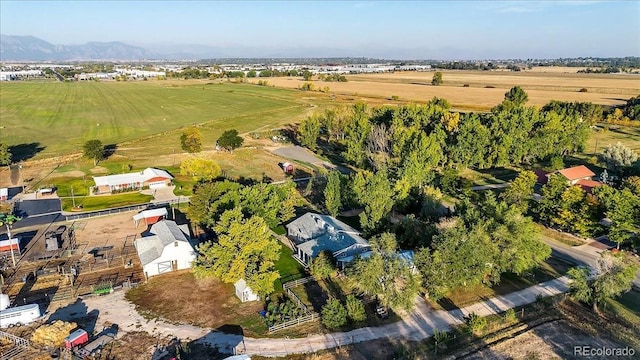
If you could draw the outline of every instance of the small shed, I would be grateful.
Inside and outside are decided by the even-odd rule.
[[[282,168],[284,173],[289,174],[293,174],[294,172],[294,165],[288,162],[286,162],[282,164]]]
[[[0,188],[0,201],[7,201],[8,199],[8,188]]]
[[[133,216],[134,224],[137,229],[140,221],[143,220],[145,221],[145,225],[151,225],[156,223],[161,220],[166,218],[168,214],[167,208],[161,208],[153,209],[149,210],[145,210]]]
[[[253,292],[251,288],[247,285],[245,279],[240,279],[234,284],[235,288],[236,295],[242,302],[255,301],[259,300],[259,296]]]

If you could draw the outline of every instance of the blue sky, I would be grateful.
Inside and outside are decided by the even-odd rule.
[[[317,56],[323,52],[355,56],[404,55],[399,57],[434,58],[528,58],[594,56],[640,56],[640,1],[477,1],[324,1],[251,1],[247,2],[201,1],[172,2],[168,1],[112,2],[86,1],[61,2],[53,1],[14,1],[0,0],[0,33],[7,35],[32,35],[55,44],[79,44],[91,41],[118,41],[160,49],[182,44],[197,44],[227,48],[246,48],[249,55],[259,56],[262,50],[310,49],[310,54]]]

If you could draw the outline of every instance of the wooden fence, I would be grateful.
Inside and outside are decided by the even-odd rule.
[[[320,315],[314,312],[313,312],[308,315],[291,320],[286,322],[269,327],[269,333],[277,331],[290,327],[315,320],[320,318]]]
[[[287,289],[301,285],[312,281],[316,281],[314,277],[313,276],[309,276],[304,278],[288,282],[284,284],[283,285],[283,289]]]
[[[27,350],[30,345],[29,341],[23,338],[1,331],[0,332],[0,337],[8,340],[14,343],[15,345],[14,347],[0,354],[0,360],[7,360],[17,358],[23,353]]]

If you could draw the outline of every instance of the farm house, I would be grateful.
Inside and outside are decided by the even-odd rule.
[[[129,190],[137,190],[146,187],[153,189],[165,187],[169,185],[173,178],[167,171],[153,168],[147,168],[141,172],[93,177],[95,184],[95,194],[101,194],[110,193],[114,191]]]
[[[234,284],[236,295],[242,302],[256,301],[259,300],[259,296],[253,292],[251,288],[247,285],[245,279],[240,279]]]
[[[144,273],[146,278],[168,272],[191,268],[192,262],[196,260],[196,252],[189,240],[189,230],[187,225],[178,225],[173,221],[167,220],[163,220],[152,225],[148,233],[144,235],[141,239],[135,240],[134,245],[143,266]]]
[[[161,220],[165,219],[169,213],[165,207],[161,208],[146,210],[134,215],[133,218],[136,229],[140,223],[143,219],[146,226],[154,224]]]

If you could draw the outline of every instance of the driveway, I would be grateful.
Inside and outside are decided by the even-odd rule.
[[[340,165],[336,165],[324,160],[319,158],[312,152],[307,149],[300,146],[286,146],[288,147],[283,147],[272,150],[274,154],[290,159],[308,163],[315,165],[324,167],[328,169],[335,169],[339,171],[344,174],[350,174],[352,170],[344,166]]]
[[[224,352],[232,353],[234,352],[266,356],[285,356],[290,354],[311,353],[319,350],[337,347],[348,344],[384,338],[391,338],[418,341],[432,336],[435,330],[448,330],[453,326],[463,323],[463,317],[473,311],[481,316],[496,314],[511,308],[535,302],[538,295],[545,297],[555,295],[568,291],[568,277],[562,277],[557,279],[536,285],[507,295],[495,297],[467,307],[450,311],[432,311],[421,298],[416,298],[416,308],[411,314],[402,314],[402,320],[379,327],[365,327],[346,332],[310,335],[305,338],[252,338],[210,330],[190,325],[177,325],[158,320],[146,320],[136,311],[134,306],[125,299],[123,290],[110,295],[86,298],[82,302],[88,312],[96,310],[99,315],[96,323],[100,324],[107,321],[118,325],[122,331],[146,331],[152,334],[175,336],[185,340],[194,340],[216,346]],[[70,307],[63,309],[69,313],[54,312],[57,318],[72,320],[75,310]]]

